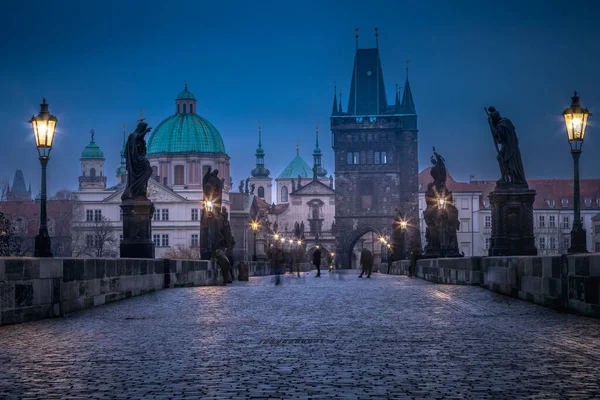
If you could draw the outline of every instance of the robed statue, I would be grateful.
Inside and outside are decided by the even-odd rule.
[[[216,207],[221,207],[221,201],[223,185],[223,181],[218,177],[218,169],[212,170],[212,166],[208,166],[207,171],[203,177],[202,183],[203,187],[203,194],[204,198],[213,202]]]
[[[122,195],[122,200],[126,200],[140,198],[147,199],[147,191],[148,181],[152,175],[152,169],[149,162],[146,157],[146,143],[143,137],[153,128],[149,128],[147,123],[140,121],[134,133],[130,134],[127,141],[124,155],[126,160],[127,180],[127,185]]]
[[[506,118],[502,118],[497,110],[493,107],[489,107],[486,111],[488,118],[488,122],[494,141],[497,152],[497,159],[499,163],[501,174],[501,178],[496,182],[500,185],[506,185],[508,184],[528,187],[525,176],[519,148],[519,144],[515,128],[511,121]]]

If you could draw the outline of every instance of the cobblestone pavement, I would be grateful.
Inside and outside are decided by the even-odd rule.
[[[272,277],[255,278],[226,287],[170,289],[81,312],[67,317],[0,328],[0,398],[66,399],[71,398],[115,399],[136,398],[315,398],[368,399],[438,398],[509,399],[600,398],[600,321],[556,312],[542,307],[499,295],[477,287],[436,285],[422,280],[376,274],[370,279],[357,279],[355,274],[326,274],[318,280],[312,271],[302,278],[286,277],[282,286],[274,286]]]

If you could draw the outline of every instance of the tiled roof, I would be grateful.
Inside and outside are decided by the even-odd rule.
[[[81,158],[84,159],[103,159],[104,157],[103,151],[101,150],[97,144],[93,141],[91,141],[84,149],[81,154]]]
[[[537,190],[534,205],[534,209],[554,209],[558,210],[563,209],[573,209],[573,180],[569,179],[547,179],[543,180],[528,180],[529,189]],[[481,200],[487,200],[490,192],[494,190],[496,183],[495,181],[483,181],[457,182],[452,178],[450,174],[447,174],[447,180],[446,184],[449,190],[455,194],[458,192],[481,192]],[[581,210],[592,209],[600,209],[600,179],[582,179],[580,182],[580,204]],[[427,185],[433,180],[430,175],[430,166],[419,173],[419,191],[424,193],[427,189]],[[565,206],[563,206],[563,200],[566,200]]]
[[[303,178],[312,178],[313,175],[312,168],[297,154],[294,158],[276,179],[296,179],[299,175]]]

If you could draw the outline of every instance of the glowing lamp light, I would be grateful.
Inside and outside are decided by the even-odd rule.
[[[293,244],[293,239],[289,239],[289,243],[292,244]]]
[[[407,222],[408,221],[404,220],[400,222],[401,229],[406,229],[407,227]]]
[[[273,236],[276,241],[279,240],[279,234],[277,233],[276,232]]]
[[[438,207],[441,209],[445,209],[446,203],[446,199],[443,197],[438,197],[437,199]]]
[[[253,221],[251,224],[251,229],[256,232],[257,230],[258,232],[259,227],[259,223],[257,221]]]
[[[332,251],[330,255],[332,256],[330,257],[332,257],[336,256],[335,255],[334,251],[333,253]]]
[[[390,249],[391,249],[392,245],[391,247],[391,244],[387,244],[387,248]]]
[[[285,238],[281,237],[281,243],[285,243]]]
[[[213,211],[214,203],[212,201],[208,200],[206,201],[205,202],[205,208],[207,212],[211,212]]]
[[[588,117],[592,115],[588,109],[582,108],[579,102],[580,98],[575,91],[572,98],[572,102],[571,106],[563,111],[563,117],[564,119],[571,151],[580,151],[584,140],[587,125]]]
[[[302,241],[301,240],[297,240],[297,245],[300,246],[302,245]]]
[[[52,148],[55,132],[56,125],[58,120],[55,116],[50,114],[48,110],[48,105],[44,97],[43,102],[40,106],[41,110],[37,116],[33,116],[29,122],[32,124],[37,149],[40,157],[48,157]]]

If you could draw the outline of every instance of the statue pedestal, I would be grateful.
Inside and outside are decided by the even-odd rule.
[[[155,252],[154,244],[151,238],[151,220],[154,209],[153,203],[147,199],[135,199],[131,200],[124,200],[120,206],[123,212],[123,240],[120,245],[120,258],[155,258]]]
[[[498,256],[537,255],[533,230],[533,205],[535,198],[536,191],[525,187],[511,187],[507,185],[506,187],[500,187],[496,186],[495,190],[489,194],[492,217],[492,232],[489,252],[489,256]]]

